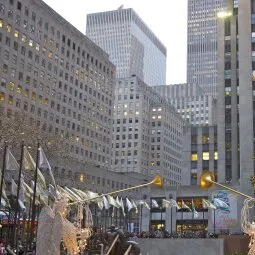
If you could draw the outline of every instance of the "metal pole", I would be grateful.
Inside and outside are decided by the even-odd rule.
[[[19,196],[20,192],[21,178],[23,162],[24,148],[24,141],[22,141],[21,150],[21,155],[19,169],[18,181],[17,188],[17,193],[15,205],[16,206],[15,210],[14,223],[15,228],[14,231],[15,236],[13,242],[14,240],[14,244],[16,244],[17,234],[17,219],[19,212]]]
[[[4,178],[4,176],[6,168],[6,155],[8,147],[7,142],[5,142],[4,150],[3,161],[2,172],[1,176],[0,191],[0,209],[2,204],[1,202],[2,200],[2,193]]]
[[[172,233],[172,222],[173,224],[172,217],[172,206],[171,209],[171,235]]]
[[[34,183],[33,197],[32,204],[32,211],[31,228],[30,237],[31,245],[33,240],[34,234],[35,223],[36,209],[36,195],[37,179],[38,172],[39,156],[40,144],[38,141],[37,147],[36,164],[35,168]]]
[[[214,235],[215,233],[215,227],[216,229],[215,222],[215,211],[217,210],[214,210]]]

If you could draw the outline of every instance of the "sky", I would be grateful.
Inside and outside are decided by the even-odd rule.
[[[171,84],[182,83],[186,82],[186,66],[187,44],[187,0],[160,0],[154,1],[132,0],[72,0],[74,1],[66,0],[44,0],[47,4],[79,30],[85,34],[86,26],[86,14],[114,10],[115,10],[122,5],[126,8],[133,8],[137,13],[167,48],[167,74],[166,83]]]

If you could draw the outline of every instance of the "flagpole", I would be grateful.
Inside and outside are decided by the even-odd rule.
[[[6,168],[6,158],[7,150],[8,146],[6,141],[5,140],[4,151],[3,160],[2,173],[1,177],[0,190],[0,209],[2,204],[1,202],[2,200],[2,192],[3,186],[4,176]]]
[[[24,147],[24,141],[22,141],[21,148],[21,155],[19,169],[18,181],[17,188],[17,193],[15,205],[16,205],[15,211],[14,222],[15,229],[14,230],[14,244],[16,244],[17,234],[17,219],[19,211],[19,197],[21,181],[22,168],[23,164]]]
[[[36,194],[37,180],[38,172],[39,156],[40,144],[38,141],[37,147],[36,164],[35,168],[34,181],[34,188],[33,193],[32,208],[31,225],[30,240],[30,244],[32,245],[34,229],[35,227],[35,221],[36,211],[35,213],[36,207]]]

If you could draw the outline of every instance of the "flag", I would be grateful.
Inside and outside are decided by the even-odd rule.
[[[136,215],[138,213],[138,209],[135,201],[132,199],[131,202],[133,206],[133,207],[135,210]]]
[[[178,211],[179,210],[181,209],[176,201],[177,200],[171,199],[170,200],[172,207],[176,207]]]
[[[14,180],[12,178],[11,183],[11,194],[16,197],[17,197],[18,189],[18,187]],[[23,199],[21,199],[21,191],[22,187],[20,187],[20,192],[19,196],[18,201],[19,204],[21,209],[23,210],[27,209],[26,208],[24,204]]]
[[[43,203],[43,204],[47,205],[48,203],[48,197],[49,193],[48,190],[47,190],[43,187],[42,187],[40,183],[37,183],[36,188],[36,196],[41,204],[42,201]],[[31,187],[34,191],[34,182],[35,181],[31,180]]]
[[[204,209],[208,209],[209,208],[215,210],[217,209],[215,205],[209,201],[205,199],[202,199],[202,205]]]
[[[114,207],[118,207],[118,204],[117,206],[116,202],[112,196],[108,195],[107,194],[107,199],[110,205],[112,205]]]
[[[104,204],[102,198],[98,198],[97,200],[97,204],[100,209],[102,210],[104,206]]]
[[[145,200],[143,205],[149,210],[150,210],[150,207],[147,202],[145,202]]]
[[[31,174],[32,173],[35,171],[36,163],[35,163],[26,146],[24,146],[24,168],[27,172]],[[43,175],[39,169],[37,169],[38,173],[37,180],[38,184],[39,182],[42,188],[46,188],[46,184],[45,179]]]
[[[52,170],[47,158],[46,157],[44,152],[42,148],[40,146],[39,151],[39,168],[46,169],[49,171],[52,181],[54,187],[56,188],[56,185],[55,180],[53,175]]]
[[[192,211],[196,211],[193,199],[192,200]]]
[[[123,214],[124,218],[126,216],[125,211],[124,205],[122,197],[121,196],[120,202]]]
[[[172,206],[171,201],[165,200],[167,199],[162,199],[162,207],[165,208],[171,208]]]
[[[194,218],[198,218],[199,216],[199,214],[196,210],[193,199],[192,200],[192,210]]]
[[[104,195],[102,198],[105,209],[109,210],[108,209],[110,208],[110,204],[109,204],[107,199]]]
[[[220,199],[216,198],[213,199],[213,204],[218,208],[228,209],[231,207],[229,205]]]
[[[19,165],[16,160],[15,158],[9,149],[8,147],[6,155],[6,170],[14,170],[19,171]]]
[[[143,205],[144,203],[144,201],[142,200],[137,200],[137,204],[139,205]]]
[[[159,208],[159,206],[156,200],[154,199],[152,199],[151,202],[152,207],[155,208]]]
[[[132,208],[133,208],[133,206],[129,199],[127,197],[126,199],[126,204],[129,212]]]
[[[10,206],[9,200],[6,193],[6,185],[4,180],[3,179],[2,193],[1,204],[4,206]],[[0,178],[1,180],[2,173],[1,168],[0,171]]]
[[[82,200],[79,195],[78,195],[70,189],[69,188],[65,186],[65,189],[68,194],[72,196],[75,200],[73,201],[78,201]]]
[[[117,208],[120,208],[121,206],[121,204],[119,200],[118,195],[115,200],[116,202]]]
[[[189,206],[186,205],[182,199],[181,209],[182,208],[183,209],[187,209],[191,212],[192,211]]]

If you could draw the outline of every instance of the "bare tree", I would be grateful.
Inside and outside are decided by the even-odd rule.
[[[3,110],[0,114],[0,142],[2,146],[5,140],[13,151],[19,151],[20,149],[21,142],[24,141],[26,146],[30,146],[34,151],[38,142],[40,143],[45,152],[48,157],[68,157],[68,142],[67,138],[60,134],[55,134],[51,132],[46,132],[43,127],[40,121],[36,120],[30,116],[24,113],[19,112],[15,112],[15,114],[9,114]]]

